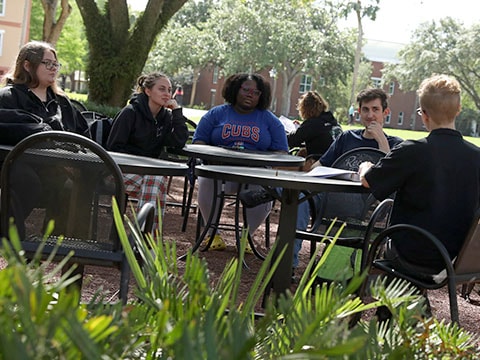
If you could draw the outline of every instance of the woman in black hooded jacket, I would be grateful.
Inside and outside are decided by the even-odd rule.
[[[165,147],[182,148],[185,144],[189,136],[186,124],[187,119],[182,115],[182,109],[172,97],[172,88],[171,83],[167,76],[158,72],[140,76],[137,81],[136,93],[132,97],[127,106],[123,108],[115,118],[107,142],[107,150],[143,156],[158,158]],[[138,207],[142,207],[144,203],[153,203],[157,211],[157,197],[160,201],[160,207],[164,208],[166,196],[166,177],[134,174],[124,174],[124,178],[126,189],[128,195],[139,200]],[[157,227],[158,213],[155,217],[155,227]]]

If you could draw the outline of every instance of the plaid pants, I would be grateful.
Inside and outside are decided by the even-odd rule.
[[[129,198],[134,198],[138,200],[138,210],[146,203],[152,203],[155,208],[155,212],[154,233],[158,226],[158,216],[157,199],[159,199],[163,218],[164,209],[166,200],[166,178],[163,176],[142,175],[134,174],[123,174],[126,192]]]

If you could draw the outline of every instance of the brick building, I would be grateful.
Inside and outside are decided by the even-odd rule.
[[[389,102],[391,113],[386,120],[385,127],[418,130],[424,130],[420,117],[417,114],[418,102],[415,91],[404,92],[400,90],[398,82],[385,83],[382,78],[382,70],[386,62],[395,61],[396,53],[402,44],[381,43],[370,40],[364,50],[365,55],[372,63],[372,71],[371,78],[373,86],[380,86],[390,95]],[[193,104],[208,109],[223,103],[221,92],[224,81],[217,67],[209,67],[201,71],[198,77]],[[311,78],[304,73],[295,80],[290,100],[290,109],[288,114],[280,114],[279,110],[282,106],[281,85],[281,79],[276,77],[274,72],[265,70],[260,73],[271,83],[273,98],[271,109],[277,115],[283,115],[291,117],[299,116],[296,107],[298,99],[302,93],[309,90],[312,83]],[[187,84],[184,88],[184,94],[185,103],[190,103],[192,89]]]
[[[0,76],[6,73],[14,63],[16,57],[20,48],[29,40],[30,17],[32,4],[31,0],[0,0]]]

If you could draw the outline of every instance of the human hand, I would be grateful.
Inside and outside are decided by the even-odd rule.
[[[366,130],[365,131],[374,138],[378,143],[380,139],[385,137],[383,130],[383,126],[379,123],[376,121],[372,121],[366,126]]]
[[[181,108],[180,107],[175,99],[173,99],[173,98],[166,102],[164,106],[172,110],[179,108]]]
[[[365,174],[374,164],[368,161],[364,161],[366,162],[362,162],[359,166],[358,172],[361,178],[362,177],[365,175]]]

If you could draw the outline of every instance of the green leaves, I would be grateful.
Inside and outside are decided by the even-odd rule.
[[[87,304],[79,304],[79,293],[75,290],[67,291],[66,286],[73,281],[60,273],[64,263],[55,265],[49,261],[40,264],[35,261],[28,263],[22,258],[15,230],[10,230],[10,242],[4,241],[1,253],[9,265],[0,272],[0,359],[7,359],[15,353],[15,358],[30,359],[84,358],[93,359],[143,358],[148,359],[317,359],[336,358],[340,359],[419,358],[425,359],[454,358],[474,359],[476,338],[456,326],[420,316],[423,306],[420,295],[404,281],[394,281],[386,287],[380,280],[371,284],[372,301],[364,302],[355,295],[366,275],[356,275],[348,284],[312,285],[328,253],[323,255],[318,264],[311,262],[294,292],[267,298],[263,316],[258,316],[255,311],[278,262],[272,264],[272,250],[261,267],[247,297],[239,298],[244,250],[247,232],[243,232],[239,259],[231,258],[217,283],[212,284],[206,263],[195,254],[187,255],[185,262],[178,262],[174,243],[164,242],[159,234],[154,238],[141,232],[137,223],[123,218],[114,202],[116,225],[136,282],[135,298],[128,305],[104,303],[99,293]],[[381,305],[387,306],[392,313],[393,323],[379,325],[370,315],[352,323],[353,317]]]

